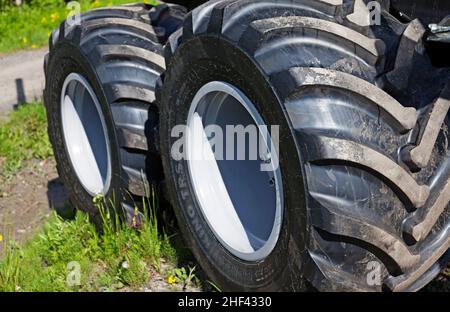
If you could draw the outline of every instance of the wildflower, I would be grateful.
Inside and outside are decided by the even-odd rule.
[[[171,274],[168,278],[168,283],[171,285],[175,283],[176,281],[174,276],[172,275]]]
[[[56,11],[54,14],[53,12],[50,16],[51,20],[51,22],[55,22],[59,17],[59,15]]]
[[[3,237],[0,233],[0,242],[2,242],[3,241]]]
[[[30,47],[33,49],[37,49],[39,47],[35,44],[34,44]]]
[[[23,37],[22,40],[23,44],[27,44],[28,42],[28,38],[27,37]]]

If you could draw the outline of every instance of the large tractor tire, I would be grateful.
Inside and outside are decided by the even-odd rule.
[[[369,24],[369,11],[363,1],[315,0],[288,1],[220,0],[208,2],[187,15],[182,30],[173,34],[166,49],[167,70],[161,94],[161,150],[168,191],[183,234],[203,269],[223,290],[256,291],[305,290],[312,286],[317,290],[374,291],[411,291],[420,289],[432,279],[449,261],[450,233],[449,215],[450,185],[449,122],[447,115],[450,104],[449,70],[433,68],[422,41],[426,28],[417,20],[404,24],[390,14],[388,0],[381,3],[381,22],[379,26]],[[200,163],[191,154],[204,141],[216,137],[206,126],[213,125],[236,125],[279,126],[279,169],[274,164],[274,157],[259,157],[256,161],[209,158]],[[272,171],[262,173],[257,164],[268,161],[274,166]],[[192,126],[184,137],[178,125]],[[272,141],[277,134],[271,130]]]
[[[94,10],[81,14],[80,23],[72,25],[66,20],[52,34],[49,41],[50,50],[45,62],[46,81],[45,100],[48,113],[48,131],[54,149],[59,174],[63,181],[73,206],[90,213],[94,220],[99,221],[99,213],[92,200],[97,196],[101,195],[121,213],[125,211],[125,217],[134,215],[135,202],[140,203],[139,197],[151,195],[153,185],[157,185],[162,179],[162,167],[157,144],[158,118],[155,93],[156,86],[165,69],[163,46],[170,34],[177,30],[182,23],[186,11],[182,6],[163,4],[155,7],[144,4],[133,4]]]

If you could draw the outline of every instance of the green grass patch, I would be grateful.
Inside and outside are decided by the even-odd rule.
[[[169,290],[180,290],[186,287],[198,287],[200,284],[193,267],[177,268],[178,261],[185,261],[186,249],[178,237],[169,237],[163,228],[168,227],[173,233],[173,224],[159,225],[156,215],[157,200],[153,196],[150,203],[146,201],[141,204],[152,209],[143,209],[145,215],[142,219],[131,221],[131,227],[119,220],[116,215],[109,213],[115,205],[105,203],[102,197],[97,197],[95,203],[100,212],[103,225],[101,234],[86,214],[78,212],[73,220],[64,220],[54,212],[39,233],[24,244],[19,246],[8,233],[13,233],[12,229],[0,223],[0,292],[5,291],[113,291],[127,287],[131,290],[147,284],[151,279],[152,274],[158,274],[164,278]],[[45,107],[41,104],[34,103],[21,105],[17,110],[12,111],[7,121],[0,125],[0,186],[3,177],[13,177],[18,171],[25,160],[36,159],[44,159],[52,155],[51,145],[48,138]],[[75,282],[78,275],[79,271],[79,283]]]
[[[55,28],[64,20],[65,20],[70,12],[64,0],[34,0],[29,3],[23,5],[19,8],[15,6],[7,6],[0,10],[0,52],[11,52],[23,49],[34,49],[47,45],[51,31]],[[109,6],[137,2],[128,0],[79,0],[82,12],[92,9]],[[158,2],[154,0],[141,1],[152,5]]]
[[[39,159],[45,159],[52,155],[52,149],[48,137],[47,132],[46,113],[45,108],[42,104],[36,103],[20,105],[18,109],[11,112],[9,120],[0,125],[0,177],[7,177],[15,173],[22,165],[23,161],[34,158]]]
[[[48,221],[41,233],[22,247],[16,245],[12,242],[3,242],[4,255],[0,263],[0,291],[112,291],[127,287],[135,289],[148,283],[152,272],[158,272],[167,279],[169,287],[173,284],[193,283],[197,281],[192,268],[171,269],[166,272],[162,271],[161,263],[176,263],[175,252],[167,235],[158,232],[158,223],[153,210],[149,209],[139,229],[132,229],[107,212],[106,206],[101,199],[97,205],[101,212],[103,223],[103,229],[101,234],[92,224],[86,214],[78,212],[74,220],[68,221],[54,214]]]

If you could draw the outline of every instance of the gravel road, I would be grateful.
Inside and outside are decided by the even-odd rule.
[[[34,50],[22,51],[12,54],[0,55],[0,117],[5,115],[5,113],[19,103],[28,101],[39,100],[42,98],[42,93],[45,84],[43,67],[44,57],[47,52],[47,48]]]

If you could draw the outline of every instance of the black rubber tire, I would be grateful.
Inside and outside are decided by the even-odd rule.
[[[424,29],[418,20],[404,25],[388,13],[388,2],[383,2],[380,26],[366,26],[360,16],[366,16],[363,0],[350,1],[310,0],[287,1],[221,0],[208,2],[187,15],[182,31],[173,34],[166,49],[167,70],[161,96],[161,152],[168,189],[183,234],[204,270],[223,290],[304,290],[309,281],[317,290],[372,291],[390,290],[399,291],[418,290],[431,280],[449,260],[450,228],[448,203],[450,191],[445,185],[450,179],[450,159],[448,155],[448,117],[441,124],[438,118],[429,116],[430,109],[448,105],[448,92],[443,90],[449,79],[449,69],[435,69],[424,51],[422,40]],[[177,124],[185,124],[190,103],[200,87],[214,79],[233,84],[251,98],[267,125],[280,125],[280,159],[285,201],[282,231],[276,248],[266,259],[253,263],[239,260],[222,247],[204,220],[192,187],[186,161],[175,161],[170,154],[172,144],[179,138],[171,138],[171,129]],[[418,166],[411,158],[410,151],[428,140],[434,140],[431,149],[419,148],[420,154],[429,152],[431,161]],[[421,237],[415,240],[410,236],[411,228],[424,221],[429,224]],[[436,138],[424,129],[437,129]],[[419,70],[422,75],[412,75]]]
[[[148,197],[163,179],[162,168],[157,141],[158,123],[158,110],[156,105],[155,88],[165,69],[163,46],[169,35],[181,25],[186,9],[177,5],[165,4],[154,7],[144,4],[132,4],[89,11],[82,14],[80,25],[70,26],[65,21],[52,34],[49,41],[50,51],[45,61],[46,82],[45,101],[48,113],[48,130],[55,154],[59,174],[63,181],[72,204],[77,208],[88,212],[97,219],[98,209],[94,207],[92,197],[80,184],[68,157],[62,132],[60,101],[62,86],[69,73],[77,73],[84,77],[93,88],[102,108],[111,145],[112,179],[108,193],[104,194],[108,202],[121,203],[128,217],[134,214],[135,203],[143,202],[139,198],[143,196]]]

